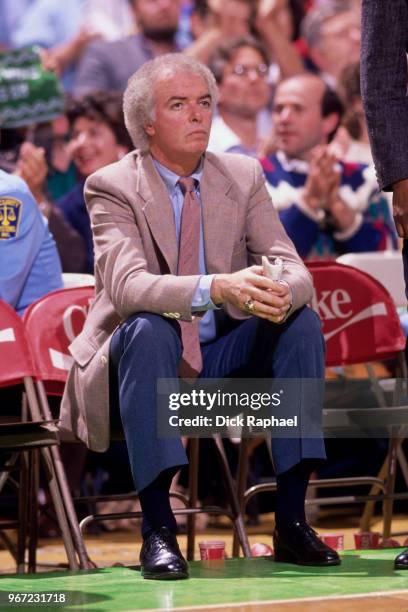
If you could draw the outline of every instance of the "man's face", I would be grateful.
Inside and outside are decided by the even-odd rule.
[[[150,33],[172,31],[176,31],[178,26],[180,11],[180,0],[134,0],[133,5],[137,22],[143,32]]]
[[[219,87],[220,95],[220,109],[242,117],[254,117],[261,109],[265,107],[269,99],[270,91],[267,79],[268,75],[268,69],[262,56],[257,50],[250,47],[240,47],[233,55],[230,61],[224,70],[223,78]]]
[[[322,27],[321,35],[321,39],[318,45],[310,51],[313,60],[321,71],[326,72],[336,78],[340,75],[344,67],[348,64],[358,62],[360,57],[361,30],[359,16],[355,11],[347,11],[334,16],[328,19]]]
[[[273,114],[273,121],[276,133],[278,149],[282,150],[289,157],[303,159],[307,159],[310,150],[317,145],[325,143],[329,127],[326,120],[321,115],[321,102],[324,89],[324,84],[317,79],[295,77],[279,85],[275,96]]]
[[[199,159],[206,149],[210,133],[212,117],[212,101],[208,87],[203,78],[190,72],[181,72],[169,76],[165,76],[157,80],[154,87],[154,119],[144,128],[149,138],[150,151],[157,160],[170,167],[175,164],[194,161],[198,163]]]
[[[222,0],[221,15],[224,34],[226,38],[230,38],[249,35],[250,32],[251,8],[249,4],[240,0]]]

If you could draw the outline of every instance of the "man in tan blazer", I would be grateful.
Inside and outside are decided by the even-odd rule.
[[[109,418],[120,412],[133,476],[143,512],[141,563],[144,577],[155,579],[187,578],[189,571],[177,545],[175,520],[169,502],[169,488],[173,476],[187,460],[180,438],[165,439],[156,435],[157,379],[173,379],[178,386],[177,375],[216,379],[237,374],[269,378],[323,379],[324,373],[324,345],[317,315],[307,306],[312,294],[311,278],[285,233],[265,187],[259,162],[239,155],[205,153],[217,94],[214,78],[205,66],[180,54],[169,54],[148,62],[131,77],[124,98],[125,122],[137,149],[113,165],[101,169],[87,180],[85,194],[92,224],[95,253],[96,296],[83,331],[69,348],[75,360],[63,398],[61,424],[94,450],[104,451],[109,445]],[[304,503],[308,479],[317,461],[326,458],[321,432],[313,438],[302,435],[310,410],[321,411],[320,399],[304,393],[292,408],[302,426],[298,437],[274,440],[273,451],[278,485],[274,539],[276,560],[311,565],[338,565],[339,555],[323,544],[305,521]],[[284,260],[282,279],[276,283],[263,274],[261,255],[278,256]]]

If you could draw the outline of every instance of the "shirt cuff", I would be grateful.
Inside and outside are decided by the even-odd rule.
[[[359,230],[361,225],[363,221],[363,217],[361,214],[357,214],[354,221],[350,227],[343,231],[337,232],[333,232],[333,236],[335,240],[342,241],[348,240]]]
[[[317,223],[319,223],[324,220],[326,213],[322,208],[317,209],[313,209],[306,204],[304,200],[303,194],[299,194],[301,195],[295,203],[297,207],[301,210],[301,212],[309,218]]]
[[[210,295],[211,286],[213,279],[215,275],[214,274],[210,275],[205,275],[201,276],[198,284],[192,299],[191,312],[197,312],[218,309],[220,308],[212,302]]]

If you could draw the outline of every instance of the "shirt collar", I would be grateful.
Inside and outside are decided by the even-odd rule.
[[[309,163],[303,160],[297,159],[295,158],[289,159],[283,151],[277,151],[276,155],[283,169],[287,172],[297,172],[307,174],[309,171]]]
[[[170,192],[174,191],[176,187],[178,182],[181,177],[163,165],[154,158],[152,157],[155,166],[158,172],[163,180],[168,191]],[[203,158],[201,158],[200,162],[197,168],[190,176],[192,178],[200,184],[201,179],[203,172]]]

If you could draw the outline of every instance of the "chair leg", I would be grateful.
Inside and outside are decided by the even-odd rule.
[[[199,438],[190,438],[189,441],[189,508],[196,508],[198,499],[198,475],[199,453]],[[190,561],[194,560],[195,542],[195,533],[196,517],[193,513],[187,516],[187,560]]]
[[[30,514],[29,548],[28,555],[28,572],[32,573],[36,572],[36,559],[38,540],[38,501],[39,479],[39,450],[32,451],[30,482],[29,510]]]
[[[95,567],[88,555],[82,535],[79,528],[79,525],[71,494],[66,477],[58,446],[51,446],[51,459],[60,491],[73,541],[78,557],[81,569],[91,569]],[[43,383],[38,381],[36,384],[40,406],[37,405],[43,416],[46,420],[52,420],[52,415],[50,411]],[[27,392],[30,405],[33,400],[33,394],[35,397],[35,389],[30,378],[26,383],[25,387]]]
[[[363,514],[360,523],[360,527],[361,531],[370,531],[371,522],[374,512],[375,500],[366,502]],[[379,471],[378,476],[381,480],[385,481],[386,476],[387,472],[388,458],[386,458]],[[374,483],[371,488],[369,492],[370,495],[377,495],[380,491],[380,487]]]
[[[41,450],[41,456],[45,470],[52,500],[57,516],[58,522],[62,532],[63,542],[65,547],[69,565],[71,570],[79,570],[79,565],[77,559],[74,545],[63,502],[57,480],[51,456],[50,448],[46,447]]]
[[[397,459],[402,473],[404,478],[405,484],[408,490],[408,463],[403,449],[402,448],[402,442],[400,442],[397,449]]]
[[[242,516],[245,517],[245,509],[244,496],[247,484],[249,456],[248,452],[249,446],[249,442],[248,438],[241,438],[238,465],[237,496]],[[232,552],[233,557],[239,557],[239,541],[237,531],[234,529]]]
[[[218,435],[212,435],[216,445],[224,479],[226,490],[230,505],[234,518],[234,526],[245,557],[251,557],[250,547],[248,538],[245,527],[243,516],[236,492],[235,484],[232,477],[222,441],[221,437]]]
[[[25,572],[25,559],[27,536],[27,523],[28,519],[27,496],[29,484],[29,474],[30,466],[29,457],[30,451],[25,451],[20,453],[20,476],[19,487],[18,504],[19,524],[18,528],[17,553],[16,561],[17,567],[17,573],[20,574]]]
[[[385,492],[388,495],[393,495],[395,488],[396,473],[397,463],[397,451],[399,440],[392,437],[389,442],[388,465]],[[392,521],[394,500],[392,498],[384,500],[383,505],[383,538],[389,538],[391,531],[391,525]]]

